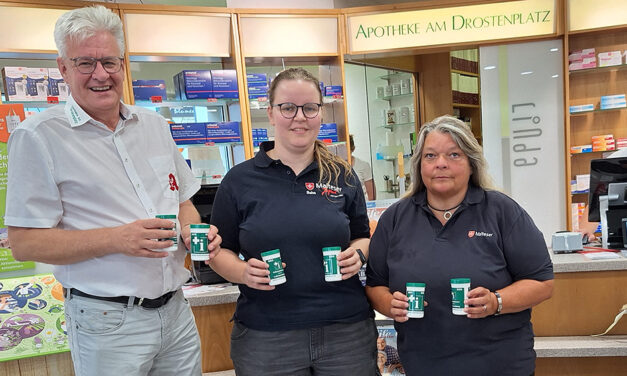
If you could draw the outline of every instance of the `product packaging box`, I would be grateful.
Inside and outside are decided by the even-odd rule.
[[[590,144],[585,145],[571,146],[570,150],[572,155],[573,154],[584,153],[592,152],[592,145]]]
[[[249,98],[252,99],[256,99],[262,97],[267,97],[268,95],[268,86],[251,86],[253,87],[248,87]]]
[[[605,109],[622,108],[627,107],[627,103],[625,98],[625,94],[619,94],[617,95],[613,95],[601,96],[600,105],[600,109]]]
[[[584,192],[589,190],[590,180],[590,174],[584,174],[580,175],[576,175],[576,191],[579,192]]]
[[[619,138],[615,140],[615,145],[617,149],[622,149],[627,148],[627,138]]]
[[[247,83],[248,87],[259,86],[267,86],[268,82],[267,75],[263,73],[247,73],[246,77],[247,79]]]
[[[582,112],[593,111],[594,109],[594,104],[583,104],[585,105],[581,105],[571,106],[569,107],[569,111],[571,114],[574,113]]]
[[[27,80],[27,95],[31,101],[46,101],[48,96],[48,68],[26,68]]]
[[[201,98],[212,98],[212,89],[211,72],[208,70],[185,70],[174,76],[174,82],[176,98],[183,100]]]
[[[595,48],[587,48],[589,49],[584,49],[576,51],[573,51],[569,53],[569,62],[580,62],[587,58],[595,58],[596,56],[596,52]]]
[[[336,85],[333,85],[329,86],[325,86],[324,95],[324,96],[328,96],[341,95],[343,94],[342,90],[342,86]]]
[[[598,54],[598,59],[599,67],[614,66],[622,64],[622,55],[621,51],[611,51],[609,52],[603,52]]]
[[[211,76],[213,95],[214,98],[239,98],[237,79],[235,70],[211,70]]]
[[[5,98],[10,101],[24,101],[29,100],[27,93],[27,68],[23,67],[7,67],[2,67],[2,73],[3,77]]]
[[[614,138],[613,134],[608,134],[604,135],[596,135],[591,137],[591,141],[593,142],[598,141],[613,141],[614,139]]]
[[[206,127],[206,132],[207,142],[219,143],[236,142],[241,142],[240,131],[240,122],[212,122],[210,123],[204,123]]]
[[[160,96],[162,100],[167,100],[166,85],[164,80],[133,80],[132,82],[134,98],[136,100],[151,100],[151,96],[152,97]]]
[[[596,68],[597,66],[596,57],[591,57],[593,58],[585,58],[581,61],[573,62],[569,64],[569,71],[579,70],[583,69]]]
[[[205,144],[207,139],[206,130],[206,123],[171,123],[170,126],[170,130],[173,138],[176,144],[180,145]]]
[[[255,147],[259,146],[260,143],[268,140],[268,129],[264,128],[252,128],[253,146]]]
[[[48,92],[49,96],[53,96],[57,97],[59,101],[66,101],[69,95],[69,86],[65,82],[58,68],[48,68]]]
[[[328,140],[332,142],[338,142],[337,124],[335,123],[322,123],[320,129],[319,136],[318,134],[318,139],[323,141]]]

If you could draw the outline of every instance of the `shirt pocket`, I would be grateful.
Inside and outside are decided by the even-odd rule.
[[[178,177],[173,157],[169,155],[159,156],[149,158],[148,161],[152,168],[155,174],[158,187],[162,190],[164,198],[178,200],[179,194]]]

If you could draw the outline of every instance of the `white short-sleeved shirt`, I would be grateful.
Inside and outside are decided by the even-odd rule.
[[[120,120],[114,133],[102,123],[93,119],[70,97],[65,105],[56,106],[26,119],[12,134],[8,142],[9,160],[5,221],[6,226],[37,228],[56,228],[68,230],[83,230],[117,226],[161,214],[178,214],[179,204],[191,198],[201,188],[172,139],[167,122],[159,114],[138,107],[121,105]],[[154,298],[180,287],[189,277],[189,272],[184,267],[185,250],[179,243],[179,250],[164,258],[159,259],[132,257],[118,253],[90,259],[70,265],[55,266],[54,274],[64,287],[75,288],[94,295],[105,296],[133,296]]]
[[[365,185],[365,182],[373,179],[371,167],[367,162],[360,159],[356,157],[352,156],[353,160],[353,169],[357,175],[361,183],[364,194],[366,200],[370,199],[368,196]]]

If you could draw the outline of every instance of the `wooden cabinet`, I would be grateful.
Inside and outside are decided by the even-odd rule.
[[[450,52],[450,62],[451,84],[453,115],[468,124],[476,138],[481,142],[481,108],[480,85],[478,49],[471,49],[467,50],[459,50]]]
[[[565,56],[565,70],[568,74],[566,96],[566,145],[569,150],[572,146],[591,145],[593,136],[613,134],[614,139],[627,137],[627,109],[621,109],[601,110],[600,105],[601,96],[621,94],[627,94],[627,66],[623,55],[623,65],[607,67],[598,67],[598,57],[596,68],[568,71],[568,56]],[[627,48],[627,25],[623,26],[602,30],[571,33],[566,36],[566,44],[569,52],[594,48],[595,59],[599,53],[614,51],[620,51],[624,53]],[[567,185],[579,175],[589,174],[591,159],[603,158],[604,152],[596,151],[595,152],[570,154],[570,157],[566,159]],[[587,205],[588,201],[588,191],[577,193],[571,193],[567,195],[568,208],[572,211],[572,204],[583,203]],[[574,113],[569,113],[570,106],[576,106],[590,104],[594,105],[594,110]],[[568,215],[569,228],[575,230],[577,226],[577,220]]]

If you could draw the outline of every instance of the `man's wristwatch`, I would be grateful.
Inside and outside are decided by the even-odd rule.
[[[361,262],[362,262],[362,266],[366,264],[367,262],[367,260],[365,256],[361,250],[362,249],[356,249],[356,253],[357,253],[359,257]]]
[[[502,308],[502,299],[500,293],[496,291],[493,292],[497,299],[497,309],[494,315],[496,316],[501,314]]]

